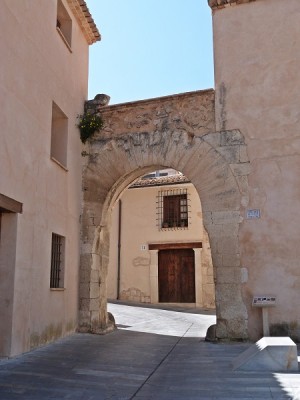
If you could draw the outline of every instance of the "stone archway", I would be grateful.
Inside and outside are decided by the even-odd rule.
[[[242,296],[242,270],[240,262],[239,240],[238,235],[243,206],[247,198],[247,177],[249,166],[244,139],[239,130],[214,132],[213,102],[214,91],[203,91],[134,103],[108,107],[101,112],[105,119],[106,127],[87,145],[84,153],[83,188],[82,247],[80,275],[80,302],[79,327],[81,331],[102,332],[109,328],[106,307],[106,275],[108,263],[109,247],[110,217],[112,206],[122,191],[138,177],[152,170],[170,167],[183,172],[195,186],[201,199],[205,227],[209,235],[211,245],[216,291],[217,337],[243,339],[248,338],[247,321],[247,311]]]

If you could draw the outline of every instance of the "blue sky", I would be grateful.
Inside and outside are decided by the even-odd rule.
[[[93,98],[98,93],[105,93],[111,97],[110,104],[120,103],[213,87],[213,63],[211,13],[206,0],[87,0],[88,7],[101,33],[102,40],[90,47],[89,99]]]

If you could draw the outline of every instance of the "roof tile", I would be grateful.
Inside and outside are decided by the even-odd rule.
[[[80,26],[89,45],[101,40],[101,36],[99,31],[90,13],[85,0],[67,0],[68,3]]]

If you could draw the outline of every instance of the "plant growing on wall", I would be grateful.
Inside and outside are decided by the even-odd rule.
[[[79,128],[81,141],[84,143],[90,138],[94,135],[94,133],[99,131],[103,128],[104,122],[101,116],[97,114],[92,114],[88,112],[86,112],[83,114],[78,115],[78,122],[77,127]]]

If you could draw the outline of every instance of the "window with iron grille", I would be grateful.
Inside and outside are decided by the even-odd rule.
[[[65,242],[65,238],[59,235],[52,233],[52,238],[51,259],[51,263],[50,284],[50,288],[64,288],[64,262]]]
[[[158,222],[158,227],[161,229],[168,229],[187,228],[189,224],[189,201],[188,196],[187,189],[172,189],[158,192],[157,208]]]

